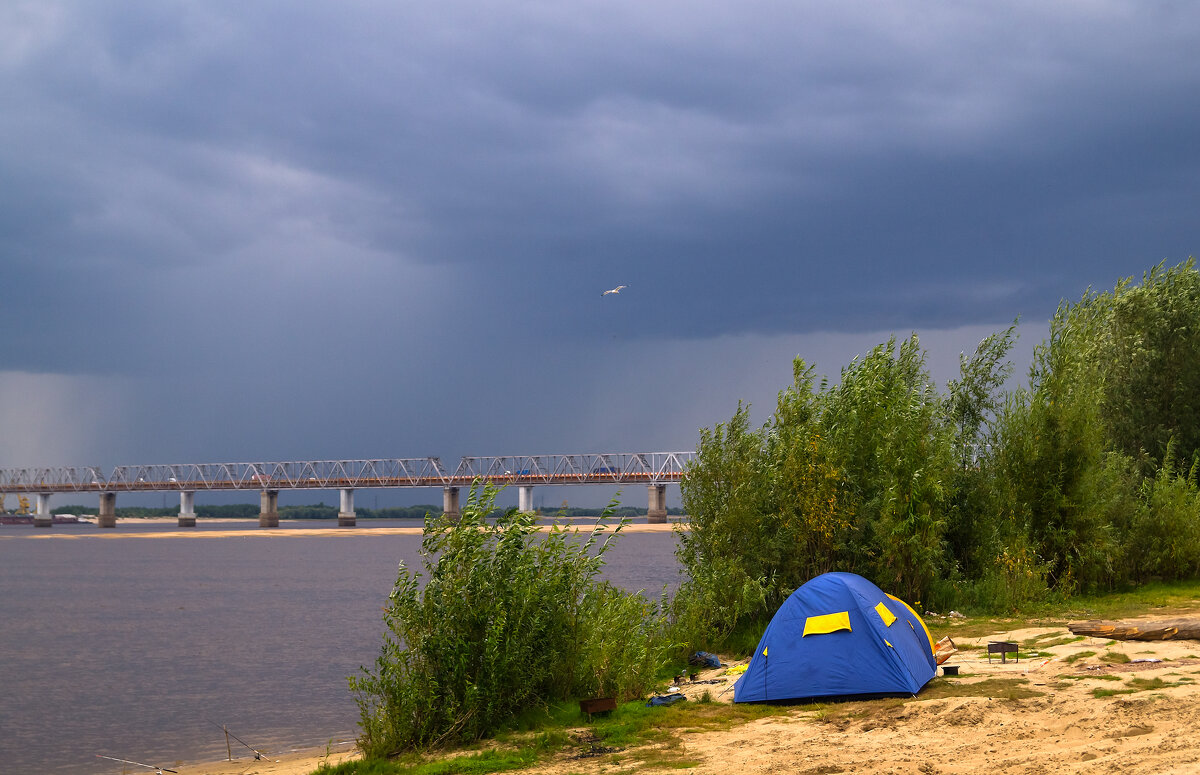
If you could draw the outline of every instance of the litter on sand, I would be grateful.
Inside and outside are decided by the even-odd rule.
[[[948,635],[934,644],[934,653],[937,666],[942,664],[958,651],[952,639]]]

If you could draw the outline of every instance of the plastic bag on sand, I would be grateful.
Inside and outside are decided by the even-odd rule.
[[[937,665],[941,665],[952,655],[958,651],[950,636],[946,636],[937,642],[934,647],[934,653]]]
[[[717,656],[708,652],[698,651],[689,657],[688,662],[692,665],[700,665],[711,668],[721,667],[721,662]]]

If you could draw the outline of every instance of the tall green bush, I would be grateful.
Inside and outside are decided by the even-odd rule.
[[[1098,507],[1091,474],[1101,465],[1106,447],[1101,410],[1103,379],[1097,367],[1096,351],[1103,345],[1107,304],[1103,297],[1088,293],[1078,305],[1061,304],[1051,324],[1049,338],[1035,349],[1029,388],[1016,391],[1006,404],[998,432],[997,475],[1002,486],[997,503],[1000,518],[1009,515],[1025,526],[1030,543],[1048,569],[1047,580],[1053,588],[1068,594],[1079,588],[1095,588],[1107,581],[1114,549],[1112,532]]]
[[[946,568],[945,518],[956,464],[953,428],[944,402],[929,378],[916,336],[899,343],[894,337],[844,368],[838,385],[816,384],[812,367],[797,357],[793,365],[793,383],[779,394],[774,415],[760,430],[750,428],[748,408],[740,404],[730,422],[702,431],[698,452],[681,485],[684,507],[691,517],[690,530],[681,532],[678,557],[690,576],[676,597],[676,617],[693,623],[711,618],[717,639],[748,618],[769,616],[788,594],[813,576],[833,569],[857,572],[910,599],[920,599]]]
[[[1178,471],[1173,458],[1173,446],[1169,443],[1163,464],[1154,477],[1144,478],[1137,493],[1136,507],[1131,510],[1128,522],[1122,526],[1123,566],[1130,574],[1130,580],[1140,584],[1153,579],[1171,581],[1194,578],[1200,573],[1200,491],[1198,491],[1195,466],[1189,471]]]
[[[913,601],[923,598],[945,566],[945,535],[950,477],[956,461],[952,427],[948,424],[945,404],[925,369],[925,355],[915,334],[898,344],[894,337],[842,370],[841,382],[823,395],[821,420],[829,440],[832,456],[853,495],[855,535],[843,562],[884,587]]]
[[[511,510],[490,524],[485,518],[493,511],[497,489],[473,487],[458,523],[441,516],[426,520],[421,552],[425,572],[412,572],[402,564],[384,616],[387,632],[375,667],[349,680],[360,709],[361,748],[369,758],[477,739],[493,733],[502,724],[528,708],[581,693],[610,692],[625,698],[643,693],[666,656],[662,617],[654,604],[598,580],[604,554],[625,523],[621,522],[605,539],[606,526],[601,522],[582,540],[557,525],[547,533],[539,532],[532,515]]]

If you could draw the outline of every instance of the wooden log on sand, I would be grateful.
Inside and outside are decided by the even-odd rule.
[[[1171,640],[1200,640],[1200,619],[1176,619],[1157,621],[1104,621],[1094,620],[1083,622],[1071,623],[1067,626],[1073,634],[1118,640],[1154,641]]]

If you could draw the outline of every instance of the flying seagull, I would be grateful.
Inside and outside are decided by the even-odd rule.
[[[611,294],[618,294],[623,289],[627,287],[626,285],[618,285],[618,286],[610,290],[605,291],[602,293],[602,297]]]

